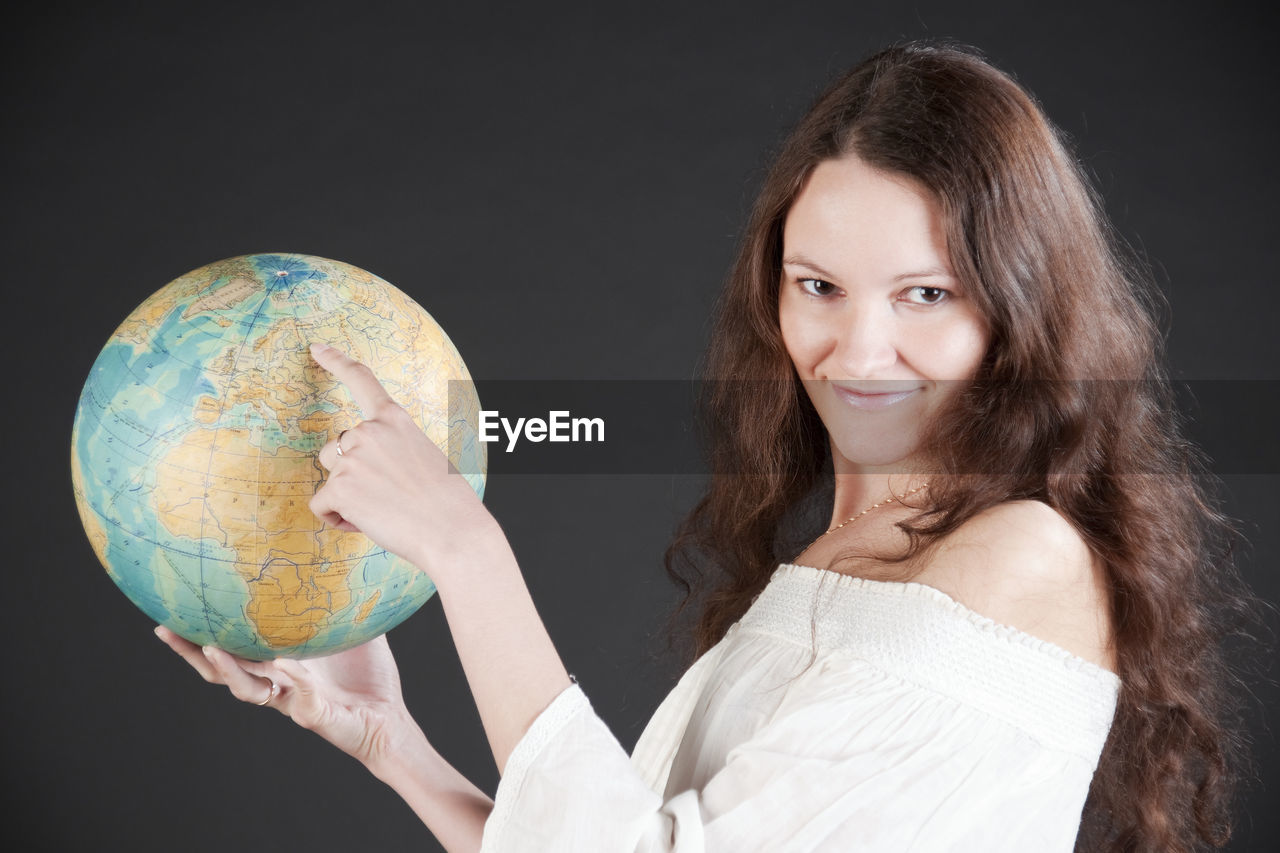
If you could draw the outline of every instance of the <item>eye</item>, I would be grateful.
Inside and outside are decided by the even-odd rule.
[[[806,294],[817,297],[823,297],[831,295],[837,288],[830,283],[819,279],[807,278],[797,279],[798,285]]]
[[[951,296],[951,292],[943,288],[928,286],[916,286],[911,288],[910,287],[908,292],[919,291],[925,296],[924,301],[918,302],[913,301],[913,304],[926,305],[935,305],[944,301]]]

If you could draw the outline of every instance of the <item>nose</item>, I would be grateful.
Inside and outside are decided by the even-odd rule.
[[[832,354],[834,367],[844,375],[831,378],[855,380],[883,378],[886,371],[896,363],[898,357],[895,326],[891,316],[867,309],[849,311],[841,320],[834,331],[836,338]]]

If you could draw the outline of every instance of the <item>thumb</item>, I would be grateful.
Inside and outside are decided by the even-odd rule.
[[[287,711],[290,717],[303,728],[314,729],[319,727],[324,717],[324,704],[318,693],[316,677],[306,666],[299,662],[288,658],[279,658],[272,662],[275,670],[286,678],[291,695]]]

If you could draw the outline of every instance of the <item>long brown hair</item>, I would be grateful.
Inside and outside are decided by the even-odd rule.
[[[1031,95],[969,46],[915,41],[880,51],[831,84],[784,142],[760,190],[716,311],[715,327],[703,365],[702,424],[713,475],[706,493],[680,526],[666,554],[666,570],[686,595],[667,625],[670,641],[684,640],[689,663],[712,647],[744,613],[779,565],[825,528],[830,512],[830,447],[824,426],[804,393],[783,345],[778,320],[783,221],[816,163],[851,154],[888,173],[909,177],[932,192],[941,206],[952,267],[989,323],[992,342],[976,378],[928,427],[923,446],[944,472],[968,472],[931,485],[925,510],[898,525],[911,544],[897,556],[876,555],[889,564],[914,560],[977,513],[1008,500],[1033,499],[1048,503],[1071,521],[1105,565],[1122,693],[1085,808],[1077,849],[1186,851],[1227,842],[1231,828],[1232,797],[1245,754],[1238,704],[1240,678],[1227,666],[1222,644],[1229,628],[1257,609],[1231,560],[1239,529],[1218,508],[1203,455],[1184,438],[1165,364],[1158,315],[1166,306],[1147,269],[1109,226],[1099,199],[1060,132],[1051,125]],[[696,603],[697,619],[687,630],[677,630],[682,612]]]

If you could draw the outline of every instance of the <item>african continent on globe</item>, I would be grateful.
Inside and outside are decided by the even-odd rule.
[[[360,422],[360,411],[344,387],[313,361],[310,343],[330,343],[366,365],[483,498],[487,457],[476,431],[479,403],[469,372],[449,337],[413,299],[375,275],[341,262],[299,254],[262,254],[231,258],[189,272],[147,298],[115,331],[92,366],[75,413],[70,466],[76,505],[92,546],[113,581],[148,616],[191,641],[257,660],[330,654],[372,639],[403,621],[436,592],[433,582],[413,565],[375,545],[366,535],[326,527],[308,508],[325,475],[316,454],[329,439]]]

